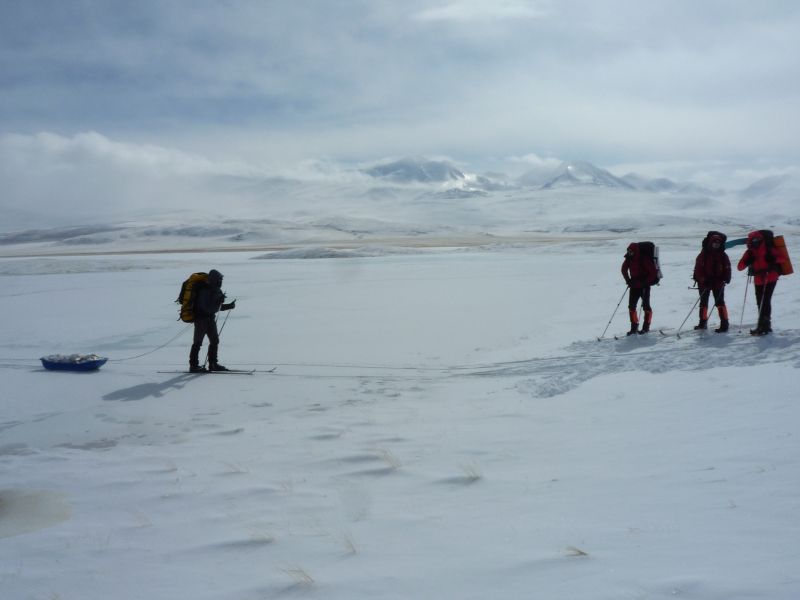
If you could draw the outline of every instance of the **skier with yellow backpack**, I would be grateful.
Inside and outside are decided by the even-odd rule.
[[[190,372],[199,373],[210,371],[226,371],[229,370],[218,362],[219,333],[217,328],[216,319],[217,312],[235,309],[236,304],[235,300],[230,303],[225,303],[226,296],[221,289],[223,276],[219,271],[212,269],[208,274],[202,273],[193,273],[183,284],[177,302],[181,305],[180,314],[180,319],[185,322],[192,322],[194,326],[194,335],[189,358]],[[208,359],[208,369],[199,363],[199,352],[205,337],[209,338]]]

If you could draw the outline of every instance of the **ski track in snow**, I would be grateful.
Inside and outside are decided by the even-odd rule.
[[[575,342],[565,349],[570,353],[555,357],[539,358],[491,366],[476,371],[471,375],[481,377],[513,376],[525,378],[516,386],[521,392],[539,398],[548,398],[565,393],[593,378],[605,375],[636,371],[659,373],[705,370],[726,367],[745,367],[768,363],[789,363],[800,369],[800,331],[792,330],[777,332],[765,337],[751,337],[745,328],[740,333],[735,329],[726,334],[688,332],[681,338],[660,335],[657,331],[646,336],[627,337],[617,340],[610,338],[605,340]]]
[[[406,365],[398,366],[352,363],[281,363],[277,372],[255,368],[255,375],[309,379],[353,379],[364,385],[372,384],[379,385],[410,379],[423,384],[442,379],[465,377],[517,377],[523,380],[516,385],[520,392],[538,398],[550,398],[567,392],[596,377],[638,371],[654,374],[687,371],[699,371],[728,367],[745,367],[770,363],[788,363],[800,369],[800,330],[782,330],[763,337],[753,337],[748,334],[749,327],[743,327],[741,331],[734,327],[728,334],[715,334],[711,330],[701,333],[691,330],[684,331],[681,338],[671,335],[664,336],[655,331],[646,336],[639,336],[577,341],[564,348],[564,354],[480,365],[465,365],[430,367]],[[105,394],[103,400],[139,400],[149,397],[161,397],[172,388],[181,388],[196,377],[187,373],[178,373],[164,382],[140,384]],[[20,363],[0,363],[0,369],[30,370],[32,358]],[[0,432],[5,427],[0,422]]]

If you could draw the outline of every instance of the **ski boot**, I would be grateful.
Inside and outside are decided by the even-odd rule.
[[[190,367],[189,371],[193,373],[202,372],[206,370],[204,366],[199,366],[199,353],[201,346],[198,344],[193,344],[190,350],[189,363]]]
[[[638,315],[636,309],[629,309],[630,324],[630,330],[626,333],[627,337],[635,334],[638,333]]]
[[[717,306],[720,319],[720,324],[719,328],[715,329],[715,333],[723,333],[728,332],[729,328],[729,321],[727,308],[725,305]]]
[[[701,306],[699,310],[699,321],[698,325],[694,327],[694,330],[706,330],[707,328],[708,315],[708,311],[706,306]]]
[[[226,371],[229,370],[218,362],[218,343],[210,343],[209,346],[208,359],[209,371]]]
[[[757,328],[753,330],[750,330],[750,334],[756,336],[761,336],[766,335],[772,332],[771,323],[769,320],[764,319],[759,321]]]
[[[644,322],[641,328],[638,332],[640,334],[647,334],[650,330],[650,326],[652,319],[652,310],[644,310]]]

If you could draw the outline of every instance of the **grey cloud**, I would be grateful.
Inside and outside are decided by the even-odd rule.
[[[17,2],[5,7],[0,32],[0,117],[8,132],[56,131],[67,134],[88,130],[171,146],[192,137],[209,147],[222,138],[233,153],[241,146],[265,153],[356,158],[425,153],[582,155],[596,162],[675,159],[687,152],[709,158],[739,154],[796,156],[793,140],[799,132],[793,118],[800,90],[795,74],[800,66],[800,9],[793,2],[770,3],[606,0],[601,2],[508,0],[489,3],[475,0],[298,2],[289,1],[204,3],[145,0],[138,2]]]

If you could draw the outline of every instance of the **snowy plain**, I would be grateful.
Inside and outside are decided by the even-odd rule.
[[[786,235],[790,250],[800,247],[800,236],[787,204],[769,222],[757,221],[758,203],[717,211],[719,200],[670,200],[657,210],[640,196],[628,194],[624,210],[587,193],[572,193],[562,205],[510,196],[466,201],[448,215],[441,205],[402,223],[438,223],[425,235],[377,228],[374,221],[336,221],[347,234],[321,245],[284,228],[283,248],[200,253],[158,252],[158,247],[230,246],[230,238],[160,237],[157,245],[109,233],[91,254],[68,256],[76,247],[42,242],[7,246],[0,267],[2,401],[0,405],[0,594],[5,599],[251,599],[282,598],[369,599],[453,598],[791,600],[800,597],[800,478],[798,380],[800,364],[800,286],[797,275],[781,278],[774,297],[773,335],[754,339],[746,333],[757,317],[746,275],[736,273],[727,293],[732,332],[612,338],[628,329],[624,300],[602,341],[597,341],[625,289],[618,269],[627,243],[651,238],[660,245],[665,280],[653,290],[654,326],[673,333],[692,309],[691,270],[705,229],[722,229],[733,239],[766,225]],[[252,375],[185,375],[191,327],[178,322],[174,297],[187,274],[214,267],[225,273],[224,289],[238,304],[223,323],[221,363],[257,371]],[[43,371],[38,356],[94,352],[110,359],[99,372],[82,374]],[[111,254],[136,247],[148,254]],[[735,263],[744,248],[728,250]]]

